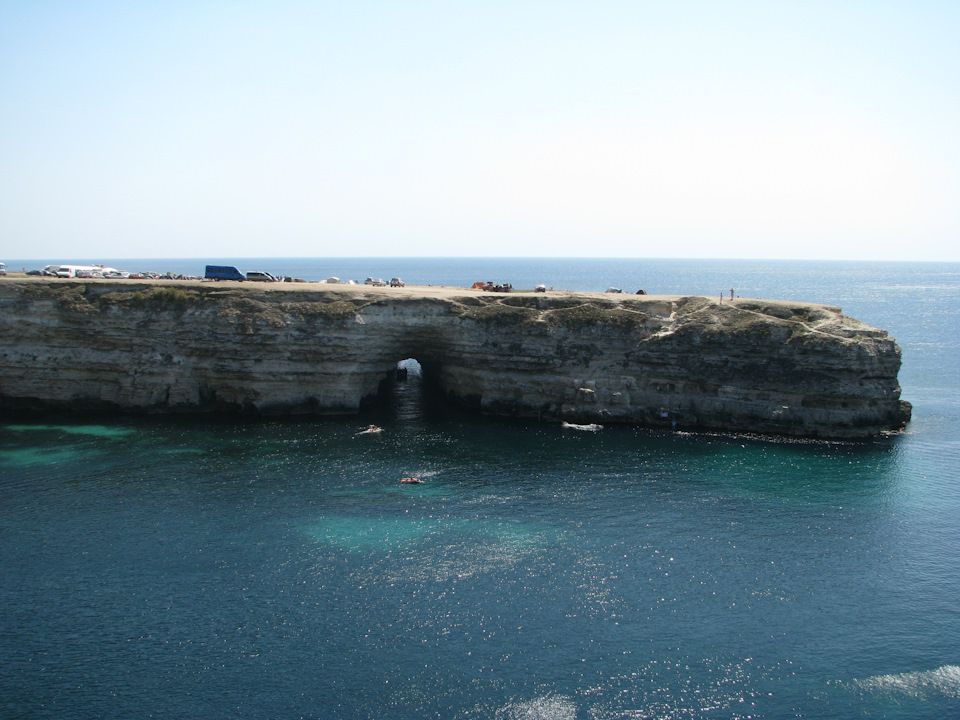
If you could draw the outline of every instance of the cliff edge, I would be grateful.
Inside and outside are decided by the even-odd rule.
[[[350,414],[375,401],[379,386],[401,359],[415,358],[446,397],[490,415],[572,422],[601,422],[831,438],[863,438],[904,427],[911,406],[899,399],[900,350],[887,333],[842,315],[839,308],[813,304],[749,299],[724,300],[695,296],[642,296],[581,293],[491,294],[462,289],[276,285],[252,287],[230,283],[5,279],[0,285],[0,407],[98,409],[150,412],[236,411],[263,414]]]

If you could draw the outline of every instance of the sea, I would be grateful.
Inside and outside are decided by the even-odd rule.
[[[126,270],[201,274],[207,262],[310,280],[402,277],[408,284],[466,286],[480,280],[560,289],[760,297],[825,303],[893,335],[903,351],[902,397],[913,404],[913,419],[904,432],[860,442],[830,442],[608,426],[592,433],[536,422],[502,422],[465,414],[424,397],[417,358],[396,358],[412,371],[366,416],[330,419],[173,418],[90,415],[0,416],[0,719],[171,718],[543,720],[855,719],[942,720],[960,716],[960,263],[530,258],[234,258],[138,260],[82,258]],[[72,259],[5,260],[14,271]]]

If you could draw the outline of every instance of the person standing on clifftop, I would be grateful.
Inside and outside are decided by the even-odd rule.
[[[730,292],[730,299],[732,300],[734,297],[734,289],[731,289]]]

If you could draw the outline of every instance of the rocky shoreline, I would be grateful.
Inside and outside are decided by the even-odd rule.
[[[191,281],[69,280],[5,277],[0,283],[0,409],[108,409],[144,413],[228,411],[263,415],[354,414],[376,402],[379,388],[401,359],[416,358],[432,384],[450,400],[492,416],[586,423],[614,423],[825,438],[863,438],[901,429],[910,418],[910,406],[899,398],[900,349],[887,333],[844,316],[838,308],[813,304],[739,298],[731,300],[696,296],[643,296],[564,292],[491,294],[463,288],[338,286],[282,283],[259,285]]]

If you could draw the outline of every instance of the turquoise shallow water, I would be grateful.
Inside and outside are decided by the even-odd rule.
[[[777,283],[817,289],[852,315],[890,330],[904,348],[903,395],[917,406],[908,434],[862,443],[816,443],[613,428],[587,434],[549,425],[494,423],[422,406],[415,374],[376,415],[352,420],[300,422],[98,418],[4,419],[0,430],[0,716],[15,718],[91,717],[290,718],[943,718],[960,716],[960,417],[957,368],[960,267],[860,266],[830,274],[783,262]],[[725,266],[687,264],[691,285]],[[357,434],[370,421],[384,426],[379,435]],[[408,474],[425,479],[422,485],[399,485]]]

